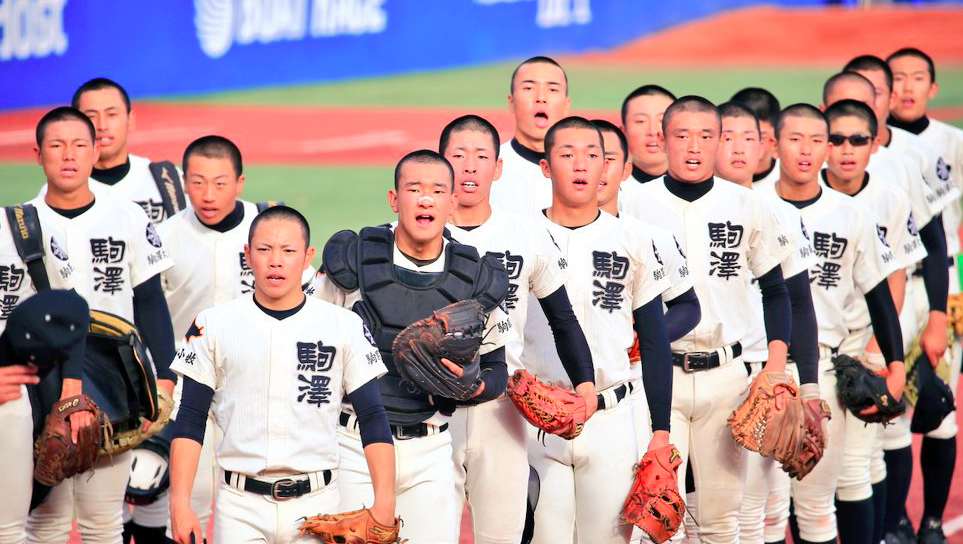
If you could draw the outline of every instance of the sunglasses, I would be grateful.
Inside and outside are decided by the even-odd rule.
[[[847,136],[840,134],[830,134],[828,138],[829,143],[835,146],[839,146],[848,140],[851,145],[855,147],[861,147],[870,144],[874,140],[872,136],[860,134],[855,134]]]

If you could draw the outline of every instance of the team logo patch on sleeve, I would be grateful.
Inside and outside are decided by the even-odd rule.
[[[364,336],[371,345],[373,347],[377,348],[377,345],[373,336],[366,324],[367,323],[362,323]]]
[[[950,176],[951,167],[948,163],[944,161],[942,157],[939,157],[937,163],[936,168],[938,177],[943,181],[947,181]]]
[[[153,224],[148,222],[146,230],[146,239],[153,247],[158,248],[162,247],[162,241]]]
[[[188,343],[190,342],[192,338],[202,338],[203,334],[204,327],[199,327],[196,323],[196,317],[192,322],[185,336],[185,342]]]
[[[910,235],[915,237],[919,235],[919,231],[915,222],[912,212],[909,213],[907,224],[907,229]]]
[[[50,240],[50,251],[58,260],[65,261],[68,259],[68,255],[64,249],[60,247],[55,238],[51,237]]]

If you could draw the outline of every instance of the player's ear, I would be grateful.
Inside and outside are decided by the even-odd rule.
[[[96,164],[101,154],[101,146],[98,140],[95,138],[93,142],[92,150],[93,158],[93,164]]]
[[[928,99],[932,99],[935,97],[939,90],[939,85],[936,81],[932,82],[928,91]]]
[[[316,253],[316,250],[314,246],[308,246],[305,253],[305,257],[303,265],[302,270],[307,269],[312,263]]]
[[[237,179],[235,189],[235,197],[240,196],[243,190],[245,179],[245,177],[242,173]]]
[[[570,96],[566,96],[565,101],[564,112],[564,116],[568,116],[570,110],[571,100]]]
[[[549,179],[552,177],[550,164],[547,159],[540,159],[539,164],[541,168],[544,177]]]
[[[133,110],[128,113],[128,121],[127,126],[128,132],[134,130],[136,125],[136,119],[134,111]]]
[[[872,143],[871,154],[875,154],[876,153],[878,149],[880,144],[880,139],[878,135],[877,137],[873,138]]]
[[[659,148],[661,152],[665,153],[666,150],[665,145],[665,139],[664,132],[660,130],[660,131],[657,132],[657,140]]]
[[[393,212],[397,214],[399,211],[397,199],[398,199],[397,192],[392,189],[387,192],[388,201],[389,205]]]
[[[33,150],[36,156],[36,161],[38,165],[43,166],[42,154],[41,153],[40,146],[38,145],[34,145]]]
[[[252,261],[250,252],[250,248],[249,244],[245,244],[244,247],[244,254],[245,260],[248,266],[250,266]]]
[[[632,172],[632,162],[627,160],[623,166],[623,169],[621,179],[623,182],[631,176]]]
[[[514,98],[512,93],[507,94],[507,99],[509,107],[510,112],[514,115],[515,113],[515,107]]]
[[[825,113],[827,106],[825,103],[821,103],[818,107],[818,108],[821,112]]]
[[[501,176],[503,167],[503,161],[501,157],[496,160],[496,165],[493,171],[492,181],[499,180]]]

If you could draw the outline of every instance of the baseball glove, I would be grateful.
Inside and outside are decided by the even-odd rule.
[[[963,293],[959,294],[953,294],[949,295],[947,305],[947,320],[949,326],[956,336],[963,336]]]
[[[904,357],[906,377],[903,399],[911,406],[915,406],[918,396],[917,364],[921,361],[930,361],[923,351],[920,341],[923,331],[922,327],[914,337]],[[934,370],[937,376],[945,382],[950,383],[951,370],[946,356],[940,358]],[[948,345],[952,346],[954,339],[953,323],[948,326]]]
[[[586,408],[584,399],[574,392],[541,382],[524,369],[518,369],[509,379],[506,392],[525,419],[543,432],[559,435],[563,438],[571,440],[579,435],[586,420]]]
[[[138,446],[149,438],[157,433],[165,427],[169,421],[175,403],[163,388],[157,388],[158,410],[158,416],[145,430],[144,426],[149,420],[143,417],[140,418],[140,424],[133,428],[115,432],[101,445],[100,456],[107,457],[126,452]]]
[[[868,423],[886,423],[905,412],[905,403],[902,399],[898,400],[891,395],[887,387],[885,378],[867,368],[859,361],[847,355],[837,355],[832,360],[837,381],[837,389],[838,397],[842,405],[849,409],[856,417]],[[879,411],[865,416],[859,412],[875,405]]]
[[[678,481],[677,470],[682,461],[679,451],[671,444],[661,448],[647,452],[635,467],[634,483],[623,507],[621,517],[623,523],[631,523],[644,531],[656,544],[660,544],[670,538],[677,532],[685,513],[684,503],[678,491]]]
[[[34,479],[45,486],[55,486],[64,480],[91,469],[97,458],[105,433],[109,434],[109,423],[94,401],[85,395],[78,395],[56,402],[47,416],[42,432],[35,442],[34,457]],[[93,422],[79,429],[77,443],[72,442],[72,429],[69,415],[79,411],[89,411],[93,416]]]
[[[750,384],[748,398],[729,416],[728,421],[733,437],[738,444],[765,457],[771,457],[782,464],[789,462],[800,454],[803,447],[805,432],[803,409],[798,399],[798,389],[791,376],[784,372],[762,372]]]
[[[402,524],[400,518],[396,518],[393,526],[379,524],[367,508],[336,514],[321,514],[304,518],[303,524],[298,528],[301,535],[308,533],[318,537],[327,544],[368,544],[401,543],[407,541],[399,538],[399,532]]]
[[[810,473],[822,458],[826,444],[826,438],[823,421],[831,418],[829,405],[823,399],[816,398],[803,398],[799,400],[803,409],[805,429],[804,439],[801,452],[796,456],[782,464],[782,468],[790,477],[801,480]]]
[[[483,307],[476,300],[465,300],[451,304],[433,312],[431,316],[409,325],[396,336],[392,344],[393,359],[400,376],[428,393],[457,400],[467,400],[473,397],[482,383],[479,377],[480,361],[478,353],[483,337],[486,318]],[[463,373],[459,378],[440,362],[442,357],[463,368]]]

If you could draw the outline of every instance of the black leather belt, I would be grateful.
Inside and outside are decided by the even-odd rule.
[[[245,491],[257,494],[271,496],[277,500],[281,500],[300,497],[311,492],[311,483],[309,478],[295,480],[286,478],[272,482],[258,480],[247,477],[243,486]],[[330,483],[333,473],[329,470],[323,470],[324,485],[326,486]],[[230,471],[224,471],[225,479],[225,483],[231,486],[231,480],[233,473]]]
[[[722,363],[716,350],[711,352],[699,352],[677,353],[672,353],[672,359],[675,366],[682,367],[684,371],[689,372],[701,371],[719,367]],[[737,342],[731,346],[732,359],[739,357],[742,353],[742,348],[741,343]]]
[[[612,406],[608,406],[605,399],[602,394],[597,394],[598,404],[598,410],[602,410],[614,407],[616,405],[628,394],[632,392],[633,388],[632,384],[630,383],[625,383],[612,390],[615,397],[615,401]]]
[[[409,425],[390,425],[393,436],[398,439],[403,440],[428,436],[435,433],[430,432],[430,428],[435,426],[424,423]],[[340,425],[347,427],[352,415],[346,412],[341,412],[339,419]],[[446,423],[437,427],[437,432],[445,432],[450,425]]]

